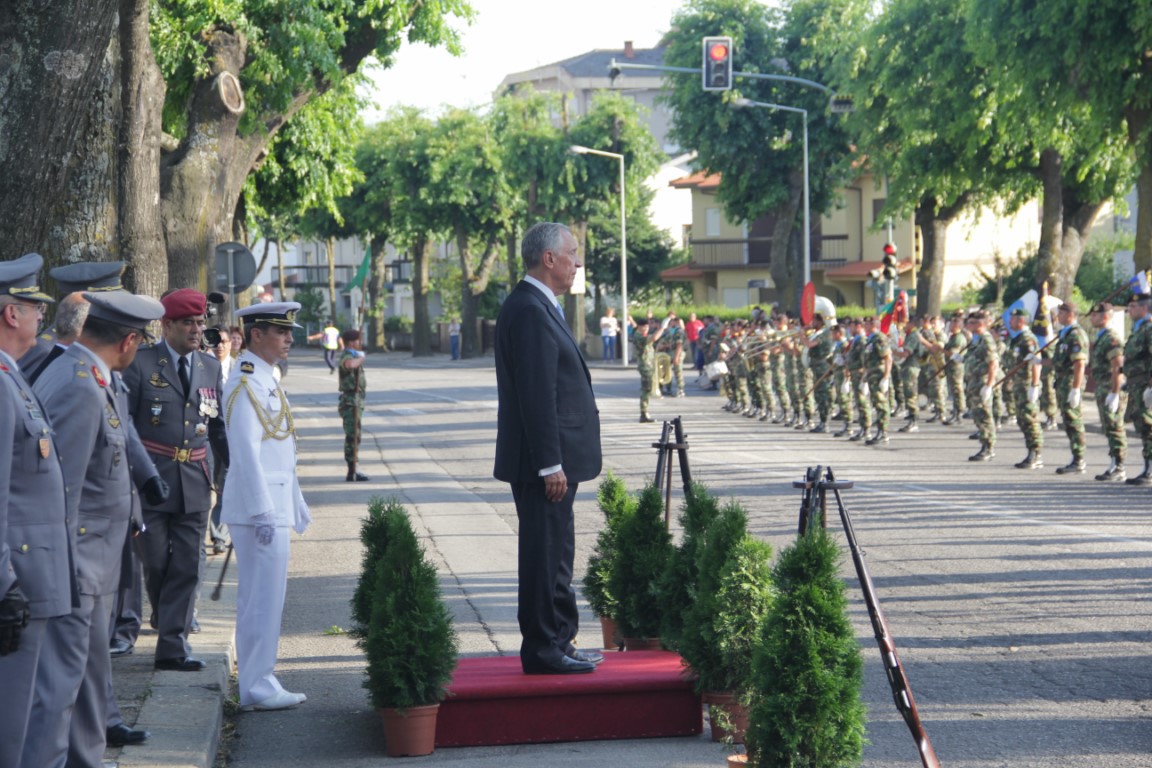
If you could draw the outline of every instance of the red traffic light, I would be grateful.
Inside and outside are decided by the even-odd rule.
[[[727,58],[729,54],[729,47],[723,43],[717,43],[710,46],[708,54],[710,59],[715,62],[720,62]]]
[[[887,255],[895,255],[897,251],[896,246],[891,243],[886,243],[883,247],[883,252]]]

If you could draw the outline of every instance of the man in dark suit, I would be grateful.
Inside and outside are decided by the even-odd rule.
[[[580,264],[577,240],[566,226],[554,223],[538,223],[525,233],[521,249],[526,275],[504,302],[497,321],[495,351],[499,406],[494,478],[511,484],[519,521],[519,566],[518,617],[522,636],[521,661],[526,674],[561,674],[591,672],[604,657],[599,653],[578,650],[572,645],[578,629],[577,601],[572,586],[574,543],[573,501],[579,483],[597,477],[602,462],[598,411],[587,368],[555,297],[569,291]]]
[[[219,398],[223,387],[220,363],[212,356],[200,351],[206,316],[207,296],[193,289],[179,289],[164,296],[163,340],[139,352],[133,364],[124,373],[132,422],[170,492],[166,500],[156,505],[145,499],[143,513],[145,529],[139,538],[148,595],[155,615],[158,634],[154,663],[157,669],[198,672],[205,664],[192,656],[187,636],[192,625],[202,548],[211,504],[212,476],[208,455],[209,441],[225,456],[227,450]]]

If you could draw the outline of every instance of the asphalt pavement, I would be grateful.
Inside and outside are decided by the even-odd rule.
[[[1045,469],[1022,472],[1010,466],[1026,453],[1018,429],[1006,428],[991,464],[969,464],[968,430],[929,425],[874,449],[721,412],[718,396],[689,384],[686,397],[653,401],[654,424],[638,424],[636,370],[593,362],[592,376],[601,410],[605,466],[637,491],[654,473],[661,418],[684,417],[692,475],[718,495],[746,505],[752,531],[779,549],[794,539],[800,495],[791,485],[810,466],[829,466],[856,486],[843,494],[926,727],[942,765],[1085,768],[1152,765],[1149,569],[1152,565],[1149,491],[1091,480],[1107,463],[1099,430],[1089,432],[1089,474],[1059,477],[1053,470],[1069,460],[1064,435],[1046,432]],[[293,711],[237,714],[228,702],[236,564],[229,568],[221,601],[207,600],[224,558],[212,556],[198,613],[203,632],[192,639],[196,654],[210,662],[204,673],[151,672],[151,633],[145,629],[134,655],[114,661],[114,679],[128,720],[152,733],[147,744],[109,752],[124,766],[210,766],[237,766],[368,766],[384,758],[382,731],[362,688],[364,658],[345,631],[360,559],[359,522],[372,496],[395,496],[407,505],[422,541],[441,573],[444,595],[455,617],[463,655],[516,655],[519,643],[515,617],[516,516],[507,486],[491,478],[497,407],[492,357],[461,361],[394,353],[368,357],[368,400],[361,465],[371,482],[345,483],[335,385],[317,350],[294,350],[286,384],[300,434],[299,472],[316,521],[305,536],[294,537],[278,674],[288,689],[307,692],[309,701]],[[709,741],[706,727],[701,737],[442,750],[407,762],[483,766],[590,765],[612,760],[643,768],[723,766],[727,748]],[[869,710],[865,768],[921,765],[913,740],[894,707],[850,561],[845,559],[844,572],[865,662],[864,698]],[[577,493],[577,579],[601,525],[591,482]],[[584,606],[585,647],[599,646],[599,629]]]

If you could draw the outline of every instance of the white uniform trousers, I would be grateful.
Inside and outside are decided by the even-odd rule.
[[[238,572],[237,616],[235,633],[240,705],[246,706],[260,702],[284,690],[274,674],[286,589],[291,528],[278,525],[272,542],[263,546],[256,542],[254,525],[230,525]]]

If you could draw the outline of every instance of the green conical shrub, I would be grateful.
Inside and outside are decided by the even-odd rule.
[[[595,546],[588,560],[583,583],[583,592],[592,610],[597,616],[614,619],[616,615],[617,600],[611,591],[609,583],[617,552],[617,539],[620,522],[635,508],[635,501],[628,493],[622,480],[609,471],[600,485],[598,492],[598,505],[604,517],[604,524],[597,536]]]
[[[355,637],[364,637],[370,620],[375,584],[376,565],[380,560],[388,542],[387,534],[386,511],[393,508],[402,508],[400,502],[394,498],[384,499],[380,497],[372,497],[369,502],[367,517],[361,521],[360,538],[363,548],[360,576],[351,601],[351,615],[353,624],[350,634]]]
[[[750,723],[746,740],[752,764],[761,768],[842,768],[858,765],[862,757],[866,712],[860,699],[863,657],[848,617],[844,583],[839,576],[840,551],[825,531],[817,528],[799,538],[794,545],[782,551],[772,574],[778,594],[764,622],[761,641],[754,655]]]
[[[698,577],[697,556],[705,533],[720,514],[719,502],[702,484],[694,483],[685,497],[678,520],[683,532],[680,543],[673,554],[661,579],[660,594],[664,603],[663,610],[664,623],[661,632],[662,641],[667,648],[679,651],[684,625],[686,610],[695,598]]]
[[[663,501],[659,487],[650,484],[642,493],[634,509],[621,518],[617,536],[617,553],[609,581],[609,589],[618,601],[616,616],[623,636],[633,638],[658,638],[662,625],[662,601],[659,594],[659,582],[673,551],[671,537],[663,523]]]
[[[387,545],[376,564],[371,613],[365,637],[358,643],[367,656],[367,678],[363,685],[369,692],[373,706],[380,708],[394,707],[399,709],[435,704],[443,698],[457,661],[457,640],[449,610],[442,601],[436,568],[428,562],[402,506],[389,504],[383,511]]]

